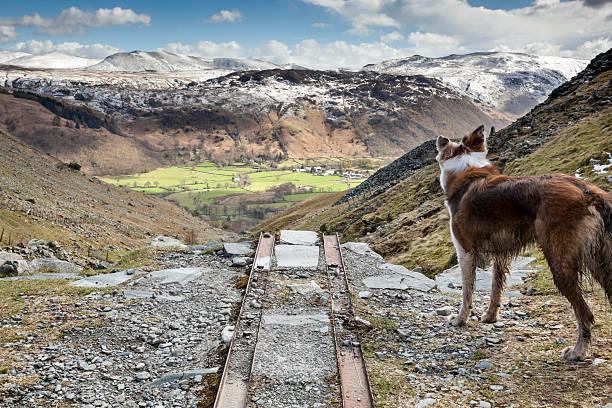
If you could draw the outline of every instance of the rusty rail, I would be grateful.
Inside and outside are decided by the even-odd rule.
[[[254,280],[258,282],[261,277],[259,271],[269,271],[274,243],[274,235],[260,233],[259,239],[256,251],[244,296],[242,301],[233,336],[229,348],[224,369],[215,401],[214,408],[246,408],[255,347],[258,339],[262,315],[262,309],[247,303],[250,298],[252,302],[256,298],[250,293]],[[247,361],[238,361],[234,367],[232,357],[238,352],[246,353]],[[246,331],[243,323],[249,326],[253,324],[257,319],[255,332]],[[245,316],[245,310],[256,311],[255,316]],[[230,372],[232,368],[237,368],[236,372]],[[263,284],[264,278],[259,282]],[[249,332],[249,338],[246,337]]]
[[[354,307],[350,296],[348,280],[346,275],[338,235],[323,235],[326,266],[330,296],[330,308],[333,339],[338,363],[342,400],[342,407],[347,408],[374,408],[372,392],[361,345],[361,340],[358,330],[350,323],[354,321]]]

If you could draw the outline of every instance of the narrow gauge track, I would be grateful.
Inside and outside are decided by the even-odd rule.
[[[354,309],[350,296],[349,287],[337,233],[336,235],[323,235],[323,242],[329,297],[330,318],[332,329],[332,341],[337,360],[337,366],[339,374],[342,404],[343,408],[374,408],[373,397],[364,359],[359,332],[354,326]],[[263,319],[263,312],[258,297],[264,293],[266,277],[271,267],[275,236],[261,233],[251,272],[236,324],[214,406],[216,408],[244,408],[248,405],[249,389],[251,384],[255,352]]]
[[[341,251],[339,239],[337,235],[323,235],[327,275],[330,298],[330,309],[332,324],[332,331],[338,365],[342,398],[342,404],[344,408],[374,408],[374,403],[370,383],[366,368],[359,332],[352,324],[354,320],[354,309],[349,290],[349,286]]]
[[[265,287],[255,288],[259,285],[265,285],[265,275],[270,269],[275,237],[273,235],[261,233],[259,239],[252,267],[238,317],[235,325],[234,332],[229,348],[224,369],[214,405],[215,408],[245,408],[247,401],[255,349],[261,324],[262,316],[261,304],[259,300],[259,295],[263,294]]]

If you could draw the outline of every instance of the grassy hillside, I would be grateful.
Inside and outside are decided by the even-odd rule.
[[[198,217],[194,217],[185,210],[168,201],[104,183],[70,168],[61,162],[39,152],[16,138],[0,132],[0,229],[4,230],[2,244],[7,244],[9,237],[13,243],[38,238],[57,241],[68,245],[79,244],[101,248],[111,246],[122,248],[141,246],[149,241],[152,236],[160,234],[178,236],[184,239],[195,234],[199,240],[219,234]]]
[[[612,191],[612,158],[612,73],[609,69],[587,78],[583,76],[577,79],[575,89],[566,95],[558,94],[506,128],[495,133],[489,140],[490,157],[506,174],[517,175],[552,173],[560,172],[579,176],[598,185],[608,191]],[[438,179],[439,171],[437,164],[430,164],[380,194],[371,196],[361,195],[344,204],[326,207],[322,199],[317,203],[312,202],[300,215],[288,218],[293,224],[282,222],[282,218],[260,226],[260,228],[273,230],[296,225],[295,219],[301,220],[297,226],[339,233],[343,241],[360,240],[371,243],[372,247],[390,261],[403,264],[408,267],[421,266],[428,275],[435,275],[456,261],[448,226],[448,217]]]

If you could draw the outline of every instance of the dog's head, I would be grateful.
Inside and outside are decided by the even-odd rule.
[[[482,167],[489,166],[490,162],[486,159],[487,149],[486,139],[483,124],[468,135],[464,136],[460,143],[454,142],[443,136],[438,137],[436,142],[438,153],[436,158],[439,163],[441,170],[441,174],[440,181],[443,189],[446,190],[445,179],[450,174],[462,171],[469,167]]]

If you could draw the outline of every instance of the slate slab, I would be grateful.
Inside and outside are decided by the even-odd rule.
[[[1,280],[36,280],[57,279],[64,279],[68,280],[80,278],[80,275],[75,273],[43,273],[41,274],[29,275],[17,276],[9,277],[0,279]]]
[[[223,246],[226,255],[231,257],[236,256],[248,256],[254,254],[253,244],[250,242],[240,242],[236,243],[224,243]]]
[[[160,284],[169,284],[173,283],[184,284],[193,280],[200,276],[205,270],[205,268],[176,268],[172,269],[168,269],[150,272],[146,277],[151,279],[160,280]]]
[[[435,278],[438,288],[442,293],[449,294],[457,294],[461,293],[462,280],[460,267],[457,265],[440,274]],[[507,277],[506,286],[509,287],[524,283],[523,280],[531,270],[528,266],[536,259],[531,257],[518,257],[511,263],[509,276]],[[492,268],[485,269],[477,268],[476,273],[476,277],[474,289],[480,292],[490,292],[492,280]]]
[[[319,260],[319,246],[295,245],[276,245],[274,250],[278,268],[316,268]]]
[[[319,293],[324,291],[313,279],[307,283],[303,283],[289,284],[287,286],[290,291],[296,293],[304,295],[311,293]]]
[[[134,276],[134,270],[127,270],[114,273],[102,274],[91,276],[81,279],[75,282],[70,283],[70,285],[79,287],[102,288],[116,286],[129,280]]]
[[[348,242],[341,245],[341,248],[346,249],[355,253],[362,255],[367,255],[379,260],[383,260],[383,257],[370,248],[369,244],[360,242]]]
[[[0,251],[0,263],[2,263],[5,261],[12,261],[23,260],[23,257],[20,255],[15,253]]]
[[[400,290],[413,289],[426,292],[431,290],[436,287],[436,282],[421,273],[412,271],[400,265],[386,264],[381,264],[378,269],[391,272],[390,274],[368,277],[363,280],[364,285],[372,289],[393,289]]]
[[[280,230],[280,244],[299,245],[307,245],[311,246],[316,245],[319,239],[318,234],[312,231],[285,230],[284,230]]]

